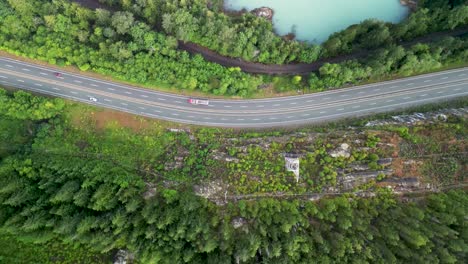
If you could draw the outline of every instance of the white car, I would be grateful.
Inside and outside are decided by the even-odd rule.
[[[99,100],[97,98],[93,97],[89,97],[89,100],[93,102],[97,102]]]
[[[205,99],[198,99],[190,98],[189,100],[188,98],[188,103],[195,105],[209,105],[209,100]]]

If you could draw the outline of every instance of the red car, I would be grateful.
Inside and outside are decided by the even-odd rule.
[[[209,105],[209,100],[205,99],[199,99],[189,98],[188,101],[188,103],[195,105]]]
[[[56,72],[55,75],[57,77],[61,77],[63,75],[60,73]]]

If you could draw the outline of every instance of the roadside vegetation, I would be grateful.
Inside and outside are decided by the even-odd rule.
[[[73,65],[84,71],[93,71],[121,80],[149,87],[162,87],[171,91],[198,92],[220,96],[252,97],[266,94],[319,91],[385,79],[407,76],[455,66],[465,66],[468,59],[467,36],[458,38],[444,38],[434,43],[426,44],[416,44],[410,47],[399,46],[393,42],[364,59],[352,60],[337,64],[324,64],[317,73],[312,73],[308,76],[278,76],[252,75],[241,72],[239,68],[227,68],[204,60],[200,55],[192,56],[185,52],[177,49],[177,37],[156,30],[151,26],[158,21],[141,22],[143,15],[132,9],[146,1],[140,1],[131,7],[131,11],[120,11],[112,12],[100,9],[95,11],[84,8],[65,0],[49,1],[40,0],[24,1],[0,0],[0,49],[9,53],[43,61],[60,66]],[[426,14],[438,14],[437,19],[443,19],[449,12],[457,12],[457,25],[463,25],[463,12],[456,11],[467,7],[460,3],[454,3],[452,8],[438,6],[446,2],[441,2],[429,11],[417,11]],[[186,10],[188,6],[200,7],[204,1],[194,3],[185,1],[187,5],[180,4],[179,11],[174,11],[179,5],[172,5],[165,0],[161,6],[168,16],[181,12],[188,16],[192,12],[197,12],[197,8]],[[161,16],[154,15],[152,7],[140,7],[142,13],[161,20]],[[423,25],[449,25],[441,22],[428,23]],[[214,17],[226,16],[210,10]],[[419,24],[414,22],[409,23],[409,29]],[[370,27],[367,22],[357,27]],[[422,34],[432,31],[427,28]],[[249,19],[258,20],[246,14]],[[190,27],[190,22],[182,23]],[[358,40],[363,43],[376,43]],[[213,2],[213,8],[219,4]],[[280,54],[289,54],[281,50]],[[284,42],[275,37],[280,43]],[[207,20],[211,16],[204,16]]]
[[[383,184],[395,176],[385,174],[387,168],[394,168],[401,179],[408,176],[404,170],[398,171],[395,166],[403,163],[424,187],[429,183],[435,190],[465,183],[466,161],[466,118],[450,116],[444,121],[406,127],[395,125],[381,125],[370,127],[355,127],[351,133],[334,128],[306,128],[299,131],[257,132],[174,126],[137,117],[109,118],[110,111],[60,100],[33,96],[25,92],[7,93],[2,90],[0,97],[0,229],[8,234],[2,241],[14,237],[45,246],[56,241],[77,247],[107,254],[119,248],[133,252],[140,263],[300,263],[315,259],[320,262],[366,262],[387,263],[444,261],[450,263],[463,262],[467,259],[466,221],[468,197],[464,190],[422,196],[404,203]],[[376,178],[347,186],[343,185],[342,173],[350,169],[349,165],[357,165],[377,174]],[[283,152],[301,154],[301,178],[297,184],[293,174],[284,171]],[[292,195],[308,193],[324,194],[319,201],[283,196],[288,199],[259,198],[254,195]],[[337,152],[344,142],[349,144],[350,156]],[[398,163],[382,163],[382,158],[393,157]],[[346,193],[332,198],[326,198],[337,191]],[[235,197],[243,195],[253,195],[245,199]],[[72,255],[63,257],[74,263]]]

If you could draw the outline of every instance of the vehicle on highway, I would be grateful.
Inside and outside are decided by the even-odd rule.
[[[189,98],[188,101],[188,103],[195,105],[209,105],[209,100],[205,99],[201,99]]]
[[[89,97],[89,100],[93,102],[97,102],[99,100],[97,98],[93,97]]]
[[[56,72],[55,75],[57,77],[61,77],[63,75],[60,73]]]

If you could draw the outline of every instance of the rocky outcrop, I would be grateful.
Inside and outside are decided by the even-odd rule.
[[[271,21],[273,17],[274,13],[273,9],[266,7],[262,7],[254,9],[251,12],[255,15],[259,17],[262,17],[267,19]]]
[[[413,11],[417,9],[418,5],[418,4],[417,0],[400,0],[401,5],[409,7]]]

